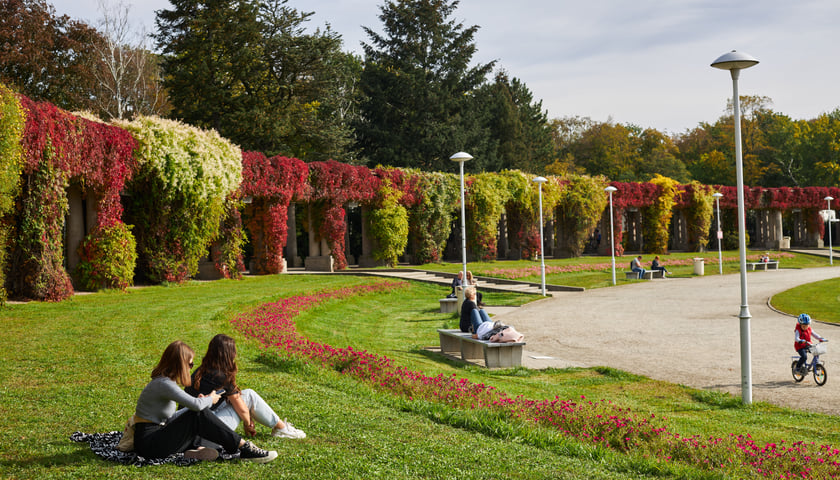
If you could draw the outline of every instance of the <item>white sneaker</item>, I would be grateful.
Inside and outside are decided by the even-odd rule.
[[[294,439],[302,439],[306,437],[305,432],[296,428],[290,423],[288,421],[284,420],[285,427],[281,429],[276,428],[276,427],[272,429],[272,436],[276,437]]]
[[[200,445],[198,448],[185,451],[183,456],[188,459],[195,459],[205,461],[210,461],[215,460],[220,456],[217,450],[210,448],[206,448]]]

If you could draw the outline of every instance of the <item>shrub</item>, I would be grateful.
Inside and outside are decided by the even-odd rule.
[[[135,239],[130,230],[132,227],[120,222],[107,226],[97,227],[85,237],[78,250],[80,261],[76,268],[76,274],[80,287],[85,290],[94,291],[105,288],[111,288],[123,290],[132,285],[137,256]]]

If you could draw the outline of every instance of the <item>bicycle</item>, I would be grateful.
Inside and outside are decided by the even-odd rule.
[[[823,361],[819,358],[827,352],[827,347],[824,342],[813,344],[807,350],[813,355],[811,363],[806,362],[800,370],[796,366],[800,357],[798,356],[792,356],[791,372],[794,379],[797,383],[802,381],[809,372],[813,372],[815,383],[819,386],[823,386],[827,380],[827,373]]]

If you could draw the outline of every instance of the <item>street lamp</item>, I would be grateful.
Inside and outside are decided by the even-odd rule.
[[[464,162],[472,159],[472,156],[465,152],[458,152],[450,157],[451,160],[459,163],[460,169],[460,184],[461,206],[461,230],[462,244],[463,278],[466,282],[467,276],[466,236],[465,229],[465,209],[464,176]]]
[[[745,53],[734,50],[718,57],[711,65],[712,67],[730,71],[733,85],[733,113],[735,140],[737,193],[740,267],[741,306],[739,314],[740,324],[740,341],[742,402],[747,405],[752,403],[750,336],[750,314],[747,299],[746,264],[746,251],[745,236],[746,232],[745,217],[742,150],[741,135],[740,104],[738,90],[738,79],[741,70],[755,65],[759,63],[757,59]]]
[[[721,247],[722,233],[720,221],[720,212],[719,201],[723,194],[717,192],[713,194],[714,199],[715,197],[717,212],[717,235],[719,255],[719,274],[722,275],[722,251]]]
[[[546,297],[545,269],[544,254],[543,225],[542,193],[541,192],[543,183],[547,182],[547,178],[540,176],[533,179],[534,182],[538,183],[539,197],[540,232],[540,242],[541,264],[541,287],[542,295]]]
[[[616,286],[615,261],[615,256],[614,249],[615,245],[614,238],[613,215],[613,205],[612,196],[613,192],[617,191],[617,188],[613,186],[609,186],[605,188],[605,191],[609,193],[610,217],[610,246],[612,269],[612,284]]]
[[[833,220],[832,218],[833,216],[831,210],[831,202],[834,198],[830,196],[827,196],[823,199],[827,201],[827,207],[828,231],[829,247],[829,251],[830,265],[833,265],[833,259],[832,236],[831,230],[832,228],[831,224]]]

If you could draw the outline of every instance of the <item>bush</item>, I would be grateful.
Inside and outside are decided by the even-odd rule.
[[[76,275],[81,289],[93,291],[105,288],[112,288],[124,290],[133,283],[133,276],[137,258],[135,238],[130,231],[131,227],[119,222],[106,227],[96,227],[81,243],[78,250],[80,261],[76,268]]]

